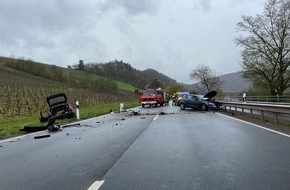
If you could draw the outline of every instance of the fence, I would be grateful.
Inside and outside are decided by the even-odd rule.
[[[290,95],[283,95],[281,96],[246,96],[245,100],[247,101],[245,102],[269,102],[286,103],[290,103]],[[241,96],[226,96],[222,98],[224,99],[222,100],[229,101],[243,101],[243,97]]]

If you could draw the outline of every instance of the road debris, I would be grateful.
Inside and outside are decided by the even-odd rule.
[[[47,126],[36,127],[30,126],[24,126],[24,128],[23,129],[19,129],[20,132],[35,132],[45,130],[49,127]]]
[[[129,116],[134,116],[141,115],[141,112],[139,111],[130,110],[125,112],[127,113],[124,115]]]
[[[48,131],[51,132],[60,131],[61,130],[60,125],[52,125],[48,127]]]
[[[36,136],[33,138],[36,139],[46,138],[50,137],[49,133],[48,135],[44,135]]]
[[[62,128],[63,128],[75,126],[80,126],[82,124],[78,123],[73,123],[75,124],[71,124],[63,125]]]

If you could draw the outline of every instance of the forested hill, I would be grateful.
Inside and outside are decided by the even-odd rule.
[[[31,60],[17,59],[2,57],[0,55],[0,67],[1,63],[16,70],[42,78],[52,80],[47,84],[53,84],[56,82],[75,87],[78,87],[95,90],[102,92],[107,91],[105,92],[120,90],[130,91],[133,92],[136,88],[142,89],[155,79],[161,82],[165,88],[169,85],[176,82],[175,80],[153,69],[148,69],[141,71],[134,68],[129,64],[122,61],[117,61],[117,60],[105,63],[89,63],[81,65],[79,64],[68,66],[68,68],[63,68],[53,65],[51,65],[35,62]],[[250,85],[249,81],[242,80],[241,73],[231,73],[226,75],[222,75],[221,78],[223,82],[221,89],[226,92],[238,92],[247,91]],[[202,85],[198,84],[188,85],[182,84],[188,89],[193,89],[201,93],[205,90],[200,87]],[[0,84],[3,83],[4,78],[0,79]],[[25,81],[18,77],[21,81]],[[17,80],[14,77],[13,81]]]
[[[156,79],[162,83],[164,88],[176,81],[167,76],[152,69],[147,69],[143,71],[138,70],[134,68],[129,64],[122,61],[117,61],[117,60],[105,63],[90,63],[84,64],[80,59],[80,63],[76,65],[69,66],[66,68],[59,67],[55,65],[51,65],[43,63],[35,62],[32,60],[19,59],[3,57],[0,56],[0,62],[11,68],[27,73],[44,78],[63,83],[69,83],[70,85],[81,86],[84,88],[91,87],[97,90],[106,91],[116,90],[116,85],[122,86],[126,85],[136,88],[142,89],[151,82]]]
[[[161,83],[163,83],[165,87],[175,82],[177,82],[176,81],[169,77],[152,69],[147,69],[143,71],[137,70],[138,69],[132,67],[130,64],[115,60],[107,63],[89,63],[84,65],[84,71],[87,72],[108,78],[121,81],[123,82],[142,89],[154,79],[158,79]]]

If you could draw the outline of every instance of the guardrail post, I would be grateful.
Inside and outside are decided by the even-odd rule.
[[[265,111],[261,110],[261,120],[264,121],[264,112]]]
[[[279,119],[284,119],[289,122],[290,108],[290,104],[285,103],[285,104],[264,103],[260,104],[251,102],[250,103],[232,102],[221,102],[225,108],[229,107],[231,112],[231,108],[234,107],[235,111],[238,109],[238,114],[241,110],[243,117],[246,113],[250,113],[252,115],[249,117],[254,118],[256,113],[258,116],[260,111],[260,117],[262,121],[265,121],[265,113],[269,113],[269,117],[273,120],[271,121],[277,125],[279,124]],[[288,116],[284,117],[287,113]]]
[[[278,122],[278,114],[279,113],[275,112],[275,123],[277,126]]]

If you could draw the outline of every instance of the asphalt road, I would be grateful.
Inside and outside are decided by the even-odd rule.
[[[93,189],[107,190],[166,189],[215,189],[219,190],[246,189],[264,189],[290,189],[290,138],[282,135],[271,132],[217,113],[209,112],[201,112],[189,110],[181,111],[176,106],[169,106],[158,108],[138,108],[143,114],[135,116],[129,116],[124,113],[116,113],[80,122],[80,125],[68,127],[59,132],[49,133],[51,137],[40,139],[34,139],[35,136],[46,134],[49,132],[42,132],[0,142],[0,189],[19,189],[26,190],[47,189],[62,190],[67,189],[71,190],[76,189],[80,190]]]

